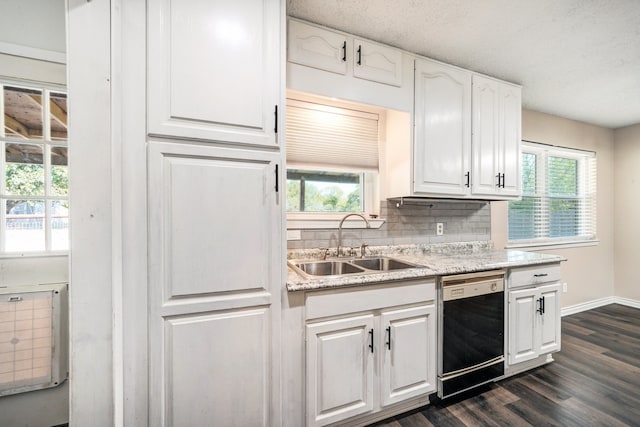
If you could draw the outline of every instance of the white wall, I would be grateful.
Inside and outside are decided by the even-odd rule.
[[[615,271],[616,275],[615,290],[615,296],[640,301],[640,269],[638,265],[640,257],[640,124],[615,130],[615,226]]]
[[[522,110],[522,135],[525,140],[597,152],[597,236],[600,242],[594,246],[579,247],[538,251],[565,256],[569,261],[562,263],[562,278],[568,285],[568,292],[562,295],[562,308],[613,296],[615,279],[614,258],[614,223],[616,219],[614,212],[614,134],[613,130],[530,110]],[[504,247],[507,242],[507,202],[492,202],[492,239],[496,247]]]

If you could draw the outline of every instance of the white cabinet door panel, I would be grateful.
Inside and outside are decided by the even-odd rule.
[[[561,286],[560,284],[554,284],[539,287],[540,296],[544,298],[544,314],[539,318],[541,332],[540,352],[542,354],[560,350],[561,340],[561,335],[560,308],[559,297]]]
[[[275,107],[279,99],[280,39],[280,2],[265,0],[242,0],[231,2],[220,0],[155,0],[148,3],[148,133],[154,135],[265,145],[275,145]]]
[[[414,193],[430,193],[464,197],[468,192],[470,165],[469,160],[471,148],[471,73],[431,61],[415,60],[415,118]]]
[[[347,71],[347,39],[344,35],[310,25],[294,20],[288,20],[288,61],[335,73],[344,75]]]
[[[245,427],[246,426],[269,426],[269,408],[270,372],[269,349],[270,343],[268,310],[264,308],[251,309],[166,319],[165,327],[165,342],[163,382],[164,426],[199,426],[212,425]]]
[[[498,107],[499,93],[499,83],[495,80],[473,75],[473,126],[472,149],[472,194],[491,196],[499,192],[498,186],[499,182],[498,175],[501,171],[498,164],[499,138],[499,111]]]
[[[538,356],[539,338],[537,333],[538,329],[536,324],[538,315],[536,312],[538,294],[536,288],[512,291],[509,292],[509,363],[514,364],[533,359]]]
[[[381,316],[381,331],[378,348],[382,359],[382,406],[385,406],[436,390],[435,389],[436,364],[435,305],[430,305],[383,312]]]
[[[402,53],[400,50],[358,39],[353,40],[353,75],[356,77],[377,82],[398,86],[402,86]]]
[[[162,225],[162,265],[164,273],[165,301],[177,298],[211,295],[243,290],[267,291],[272,266],[270,262],[272,228],[276,203],[275,182],[275,167],[273,157],[257,152],[239,152],[235,150],[184,146],[172,147],[153,144],[150,151],[150,161],[154,174],[151,191],[159,196],[159,205],[152,207]],[[250,259],[251,268],[243,268]]]
[[[370,314],[306,325],[307,345],[307,425],[312,426],[322,426],[373,410],[373,353],[369,347],[374,324],[374,316]]]
[[[500,156],[499,163],[501,165],[501,170],[504,175],[503,186],[500,191],[503,196],[519,197],[521,194],[521,162],[520,157],[521,135],[521,113],[522,109],[521,92],[521,88],[519,87],[507,84],[502,84],[500,88],[500,124],[499,128],[501,133],[499,140],[502,143],[498,150]]]

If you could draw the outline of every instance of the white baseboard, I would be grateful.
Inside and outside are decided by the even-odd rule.
[[[565,316],[581,312],[600,307],[611,304],[619,304],[635,308],[640,308],[640,301],[630,299],[621,297],[612,296],[593,300],[588,302],[582,303],[567,307],[561,308],[561,316]]]

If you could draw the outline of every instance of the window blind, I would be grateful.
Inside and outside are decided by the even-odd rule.
[[[286,131],[287,135],[287,159],[288,163],[327,166],[340,166],[356,170],[378,170],[378,114],[336,107],[291,99],[287,99]]]
[[[595,153],[523,142],[522,155],[522,200],[509,203],[509,240],[513,243],[561,243],[573,241],[596,240],[596,183],[597,167]]]

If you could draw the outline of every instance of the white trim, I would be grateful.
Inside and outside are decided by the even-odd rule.
[[[523,243],[519,244],[515,243],[508,243],[505,247],[505,249],[519,249],[542,250],[564,249],[582,247],[596,246],[601,242],[598,240],[588,240],[582,241],[576,240],[578,241],[567,241],[555,243]]]
[[[638,301],[622,297],[610,296],[574,305],[567,307],[561,308],[561,315],[562,317],[604,306],[611,304],[619,304],[631,307],[640,309],[640,301]]]
[[[67,56],[65,52],[60,52],[36,48],[10,43],[0,41],[0,53],[5,54],[50,62],[62,64],[67,64]]]

